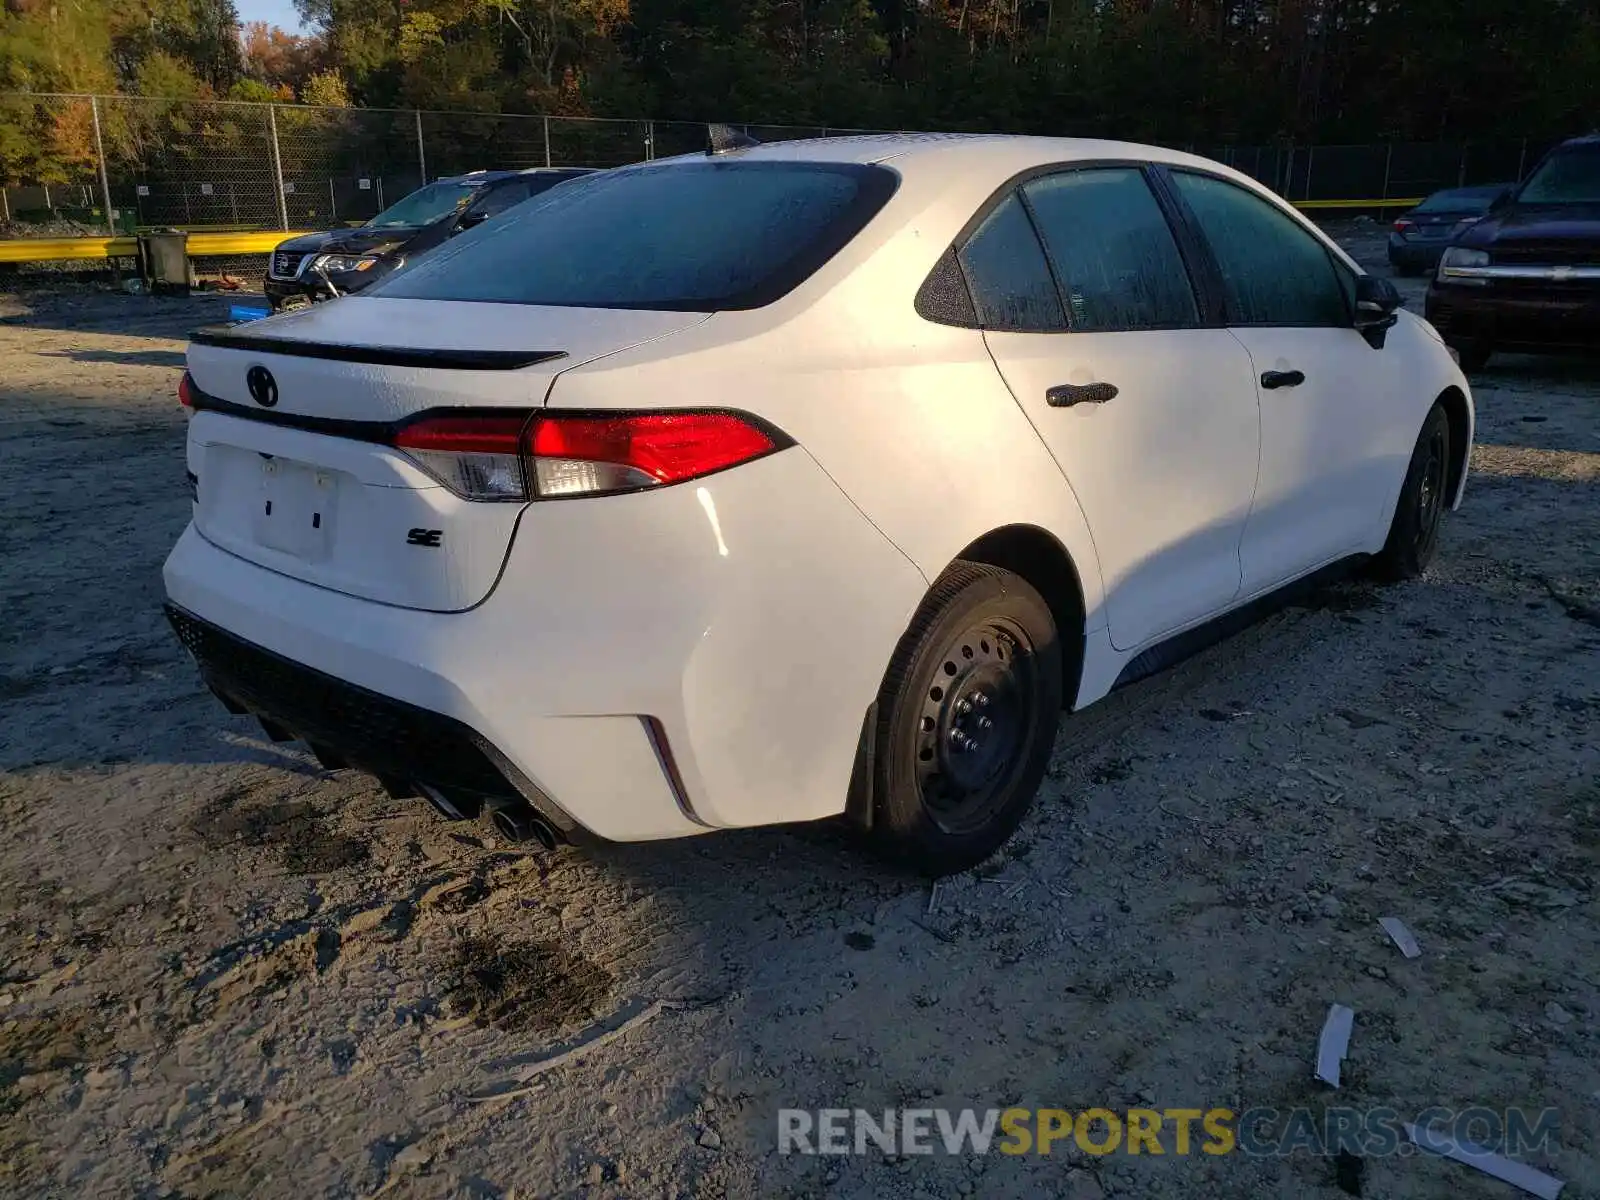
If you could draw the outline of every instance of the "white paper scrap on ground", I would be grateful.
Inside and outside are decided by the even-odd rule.
[[[1382,917],[1379,922],[1407,960],[1420,957],[1421,951],[1415,937],[1405,924],[1397,917]]]
[[[1353,1026],[1354,1010],[1342,1005],[1334,1004],[1330,1008],[1319,1041],[1316,1077],[1334,1087],[1338,1087],[1340,1083],[1340,1064],[1346,1055]]]
[[[1462,1163],[1516,1187],[1543,1200],[1556,1200],[1565,1183],[1524,1163],[1511,1160],[1464,1140],[1441,1137],[1408,1123],[1404,1128],[1413,1143],[1424,1150]]]

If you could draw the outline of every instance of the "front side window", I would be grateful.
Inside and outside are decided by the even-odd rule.
[[[540,172],[514,179],[509,182],[485,188],[479,196],[468,207],[467,214],[481,214],[485,217],[494,216],[528,199],[541,194],[562,183],[580,176]]]
[[[1197,325],[1199,316],[1193,290],[1174,236],[1141,171],[1136,166],[1068,171],[1026,183],[1024,191],[1066,298],[1068,325],[1074,331],[1112,331],[1183,327]]]
[[[1060,299],[1033,224],[1016,193],[1011,194],[990,212],[959,252],[959,261],[970,291],[979,326],[987,330],[1026,332],[1062,331],[1066,327]]]
[[[485,217],[493,216],[529,198],[530,192],[527,184],[521,181],[514,182],[485,189],[468,207],[462,216],[467,217],[481,215]]]
[[[1521,204],[1600,204],[1600,144],[1557,151],[1549,156],[1529,178],[1517,198]]]
[[[1221,272],[1229,325],[1342,327],[1350,325],[1347,285],[1322,243],[1276,206],[1229,181],[1183,171],[1173,171],[1172,178],[1199,225]]]
[[[707,311],[763,305],[800,283],[852,239],[892,195],[899,177],[881,166],[830,163],[709,161],[631,168],[578,177],[391,276],[364,294],[405,298],[594,307]]]

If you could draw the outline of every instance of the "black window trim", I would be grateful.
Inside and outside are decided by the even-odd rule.
[[[1062,321],[1062,331],[1072,332],[1072,320],[1067,298],[1068,294],[1059,266],[1051,252],[1036,211],[1026,191],[1026,184],[1052,176],[1042,175],[1016,185],[1012,193],[1019,205],[1037,243],[1049,277],[1056,294]]]
[[[1281,206],[1222,173],[1186,164],[1174,165],[1152,164],[1154,174],[1160,181],[1160,186],[1194,243],[1197,260],[1201,262],[1215,296],[1216,314],[1222,327],[1254,328],[1355,329],[1355,314],[1353,304],[1354,282],[1350,268],[1335,254],[1319,231],[1307,229],[1291,210],[1282,214],[1318,245],[1326,257],[1338,283],[1345,312],[1345,323],[1337,325],[1320,323],[1254,322],[1228,319],[1226,308],[1226,286],[1218,260],[1198,220],[1179,189],[1173,176],[1181,173],[1207,178],[1229,185],[1281,211]]]
[[[847,248],[888,205],[902,183],[899,172],[882,163],[871,163],[776,159],[736,162],[649,163],[576,177],[616,176],[626,171],[739,169],[744,170],[793,170],[798,168],[853,177],[859,182],[855,196],[809,245],[781,265],[757,286],[725,297],[687,301],[640,303],[555,302],[496,299],[481,302],[530,307],[576,307],[638,311],[709,313],[766,308],[798,288]],[[364,296],[395,295],[385,290],[390,281],[386,278],[365,291]],[[403,281],[405,274],[397,273],[390,279]],[[426,300],[427,297],[395,297]]]
[[[988,332],[1036,334],[1150,332],[1224,327],[1220,275],[1187,221],[1186,210],[1173,202],[1157,172],[1160,164],[1134,158],[1099,158],[1040,164],[1017,173],[997,187],[962,226],[917,292],[916,309],[927,321]],[[1065,291],[1057,265],[1042,234],[1032,206],[1023,189],[1028,184],[1042,178],[1087,170],[1132,169],[1139,172],[1162,214],[1177,246],[1195,303],[1197,321],[1178,324],[1141,325],[1115,329],[1073,330]],[[924,298],[937,275],[954,267],[971,298],[973,291],[961,258],[966,245],[989,216],[1014,195],[1027,218],[1056,291],[1064,322],[1060,328],[1022,329],[984,324],[971,300],[972,324],[955,318],[955,314],[931,311]]]

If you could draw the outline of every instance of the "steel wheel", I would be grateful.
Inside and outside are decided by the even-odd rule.
[[[1414,545],[1419,557],[1425,557],[1431,549],[1430,543],[1436,538],[1443,508],[1447,457],[1447,431],[1441,427],[1435,427],[1429,432],[1424,445],[1425,456],[1416,497],[1416,528]]]
[[[877,705],[870,830],[876,846],[899,862],[936,877],[973,867],[1002,846],[1026,814],[1044,775],[1062,705],[1062,655],[1051,609],[1036,589],[1019,575],[988,564],[957,560],[936,580],[902,637],[887,670]]]
[[[1390,582],[1416,578],[1422,575],[1437,551],[1443,514],[1448,502],[1450,422],[1443,408],[1436,403],[1425,419],[1409,463],[1385,544],[1371,565],[1371,574]]]
[[[924,695],[917,739],[917,784],[923,806],[932,821],[946,833],[960,834],[982,826],[991,818],[996,804],[1004,798],[1022,764],[1022,751],[1037,715],[1033,712],[1032,647],[1022,629],[1008,622],[990,621],[972,625],[946,647],[934,682]]]

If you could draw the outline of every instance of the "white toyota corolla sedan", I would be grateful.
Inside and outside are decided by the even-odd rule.
[[[301,738],[326,766],[370,770],[395,796],[422,795],[452,818],[487,813],[514,838],[643,840],[846,814],[895,857],[936,874],[978,863],[1014,831],[1040,784],[1059,719],[1234,628],[1289,584],[1358,562],[1390,579],[1417,576],[1435,553],[1442,511],[1460,503],[1474,427],[1469,387],[1437,334],[1288,205],[1236,171],[1181,153],[1107,141],[907,134],[748,146],[638,165],[573,181],[440,248],[359,296],[193,337],[184,383],[194,518],[164,566],[170,618],[214,693],[279,739]]]

